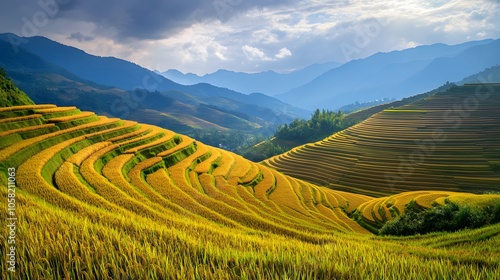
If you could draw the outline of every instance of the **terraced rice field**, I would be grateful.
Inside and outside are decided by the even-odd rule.
[[[7,184],[8,176],[15,176],[16,256],[16,272],[11,274],[2,263],[1,279],[165,279],[370,279],[393,278],[404,275],[409,279],[425,275],[434,278],[486,279],[500,272],[497,261],[500,251],[477,245],[499,240],[479,239],[483,235],[498,236],[499,225],[455,234],[450,239],[469,240],[467,254],[449,252],[447,245],[432,247],[416,242],[377,238],[347,215],[357,209],[366,209],[367,219],[384,221],[388,214],[373,215],[373,209],[388,208],[389,201],[398,209],[408,201],[401,197],[389,197],[383,201],[372,197],[324,188],[309,182],[291,177],[263,165],[250,162],[230,152],[205,145],[191,138],[158,127],[99,116],[70,107],[55,107],[48,104],[0,109],[2,133],[10,141],[0,141],[1,182]],[[430,199],[440,199],[438,193],[419,199],[424,192],[418,194],[417,201],[427,206]],[[1,227],[0,244],[7,244],[8,228]],[[6,259],[7,247],[1,247],[2,259]],[[4,217],[11,214],[3,206],[0,212]],[[16,175],[9,175],[3,170],[13,170]],[[7,196],[7,189],[2,187],[1,194]],[[423,241],[431,243],[434,239],[425,237]],[[408,199],[417,194],[409,193]]]
[[[357,209],[362,215],[363,221],[368,224],[377,228],[381,226],[386,222],[404,213],[405,211],[405,206],[412,201],[419,207],[423,209],[430,208],[436,205],[444,205],[446,200],[459,204],[466,204],[472,206],[482,206],[500,204],[500,194],[485,194],[481,195],[468,193],[437,191],[414,191],[410,192],[406,192],[386,197],[376,198],[359,205]]]
[[[388,109],[355,126],[335,134],[321,141],[297,147],[291,151],[264,161],[266,165],[291,176],[334,189],[378,197],[408,191],[431,190],[476,192],[500,191],[500,84],[468,85],[454,88],[444,93],[440,93],[411,104],[398,108]]]

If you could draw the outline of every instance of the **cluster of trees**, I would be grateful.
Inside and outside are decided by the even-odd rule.
[[[380,229],[379,234],[386,235],[405,236],[417,234],[424,234],[432,232],[440,232],[444,231],[449,232],[467,228],[471,229],[481,227],[486,225],[500,222],[500,204],[485,206],[487,207],[480,207],[465,205],[461,205],[449,202],[444,205],[434,207],[429,209],[423,210],[413,202],[405,206],[405,213],[397,218],[388,222]]]
[[[279,126],[275,135],[276,140],[293,141],[301,144],[318,141],[330,135],[353,125],[352,121],[347,121],[344,113],[340,111],[336,112],[327,110],[321,110],[317,109],[309,120],[299,119],[295,119],[292,123]]]
[[[353,118],[348,118],[346,114],[340,111],[336,112],[327,110],[321,110],[317,109],[312,115],[309,120],[300,119],[296,119],[289,124],[279,125],[274,135],[271,139],[254,146],[241,149],[236,151],[241,154],[246,158],[257,162],[265,159],[285,152],[294,147],[304,144],[319,141],[335,133],[345,129],[355,124],[361,120]]]

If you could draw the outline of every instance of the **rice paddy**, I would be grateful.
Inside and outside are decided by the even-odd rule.
[[[402,279],[491,279],[500,274],[500,224],[492,225],[479,229],[409,238],[381,237],[374,235],[350,216],[360,212],[365,223],[376,226],[402,213],[405,205],[412,201],[424,208],[444,203],[444,199],[476,205],[498,203],[498,195],[476,195],[456,192],[456,181],[463,177],[473,183],[477,173],[493,181],[497,173],[484,167],[483,156],[495,161],[496,143],[485,138],[485,142],[475,144],[462,155],[458,144],[434,149],[442,160],[430,162],[413,171],[407,182],[413,182],[411,191],[377,198],[383,194],[405,190],[401,186],[385,188],[376,174],[387,170],[390,163],[397,162],[398,153],[408,150],[400,142],[411,143],[415,133],[384,142],[380,135],[363,136],[362,131],[371,130],[360,125],[352,131],[334,135],[323,142],[301,147],[282,157],[268,161],[266,165],[288,162],[282,173],[265,165],[251,162],[228,151],[208,146],[196,140],[159,127],[103,117],[71,107],[59,108],[50,104],[0,108],[0,113],[12,112],[1,117],[1,123],[21,123],[23,127],[4,125],[0,133],[18,140],[1,142],[0,159],[2,185],[8,183],[6,169],[16,168],[16,272],[9,272],[4,262],[1,267],[1,279]],[[6,260],[9,228],[0,229],[1,259]],[[420,105],[396,115],[412,114],[427,119],[433,108],[419,109]],[[498,129],[487,121],[481,125],[481,130],[495,138]],[[426,169],[435,183],[419,187],[415,178],[427,176]],[[455,135],[458,142],[473,143],[464,129]],[[404,118],[391,129],[401,131],[413,118]],[[375,152],[385,142],[389,147],[384,157]],[[286,175],[294,168],[308,181]],[[464,172],[454,172],[453,159],[465,157],[456,167]],[[337,191],[319,185],[346,185]],[[334,149],[333,139],[341,140],[343,147]],[[349,171],[357,168],[365,170],[356,177]],[[1,207],[0,213],[7,218],[7,207]],[[320,161],[329,167],[327,171],[315,163]],[[369,164],[379,155],[380,164]],[[2,195],[7,196],[7,188],[1,188]],[[355,142],[359,149],[348,148]],[[488,114],[487,120],[497,120]],[[39,130],[45,133],[25,133]],[[437,170],[447,174],[440,177]],[[349,138],[357,131],[357,138]],[[443,182],[442,187],[431,190]]]
[[[477,84],[455,87],[444,93],[439,93],[414,103],[393,109],[386,109],[363,122],[318,142],[297,147],[291,151],[264,161],[266,165],[291,176],[333,189],[379,197],[409,191],[433,190],[452,191],[462,191],[476,193],[500,191],[500,171],[495,163],[500,157],[500,115],[497,110],[500,106],[500,84],[493,84],[486,86]]]

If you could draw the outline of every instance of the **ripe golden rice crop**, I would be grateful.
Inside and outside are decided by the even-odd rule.
[[[217,213],[204,205],[199,203],[190,195],[179,188],[166,173],[166,170],[160,169],[155,172],[151,174],[146,177],[147,182],[155,189],[163,189],[166,194],[167,194],[166,198],[176,204],[181,205],[185,209],[193,213],[201,216],[218,223],[233,227],[239,227],[239,225]]]
[[[421,207],[426,208],[432,208],[433,206],[433,204],[437,198],[444,197],[446,197],[450,194],[446,192],[440,193],[436,193],[432,192],[434,193],[420,195],[415,197],[415,203]]]
[[[148,126],[137,124],[137,129],[131,132],[120,135],[113,138],[109,139],[110,142],[118,143],[131,140],[135,138],[136,137],[140,137],[151,132],[152,129]]]
[[[374,236],[346,214],[370,205],[372,211],[381,206],[402,209],[411,199],[424,204],[444,193],[429,191],[404,193],[378,198],[327,189],[280,173],[261,164],[252,163],[230,152],[210,147],[183,135],[175,147],[164,146],[163,157],[152,154],[125,154],[124,149],[137,151],[159,145],[166,139],[165,129],[100,116],[98,121],[68,127],[63,130],[21,140],[0,150],[0,164],[5,167],[11,162],[19,162],[16,172],[17,190],[17,247],[18,265],[15,277],[22,279],[125,279],[129,277],[145,279],[397,279],[403,276],[409,279],[493,279],[500,272],[498,242],[499,225],[447,234],[434,234],[404,238]],[[446,198],[456,202],[478,205],[489,205],[500,202],[500,195],[476,195],[450,192]],[[7,244],[8,228],[0,228],[0,244]],[[12,279],[3,265],[0,271],[1,279]],[[7,207],[0,207],[0,215],[8,216]],[[1,196],[7,196],[7,188],[0,188]],[[50,106],[47,112],[60,112]],[[5,173],[0,178],[4,184]]]
[[[274,176],[276,181],[276,187],[273,192],[268,195],[269,199],[273,201],[276,205],[280,205],[280,207],[284,212],[289,213],[287,212],[297,211],[305,216],[309,216],[309,212],[303,210],[305,210],[304,206],[299,199],[293,189],[290,183],[285,176],[277,172],[274,172]]]
[[[0,112],[18,111],[25,110],[34,110],[51,108],[55,108],[57,106],[53,104],[38,104],[36,105],[26,105],[18,106],[6,107],[0,108]]]
[[[43,116],[40,114],[30,114],[32,115],[28,115],[16,117],[4,119],[0,119],[0,123],[8,123],[21,121],[26,120],[41,118]]]
[[[181,138],[181,142],[171,149],[165,151],[158,154],[158,156],[163,157],[165,157],[181,150],[186,148],[194,143],[194,141],[192,138],[182,135]]]
[[[482,207],[489,205],[495,205],[500,204],[500,194],[482,194],[482,195],[466,193],[450,193],[449,196],[437,198],[436,201],[440,204],[444,204],[444,200],[448,200],[453,203],[470,205]]]
[[[235,163],[235,158],[230,154],[226,151],[221,149],[218,149],[221,154],[221,159],[218,166],[213,170],[212,174],[215,176],[223,176],[227,179]]]
[[[113,158],[103,167],[102,172],[103,176],[112,184],[117,186],[121,186],[121,189],[127,193],[131,197],[141,203],[148,204],[149,200],[147,200],[143,193],[133,185],[129,181],[124,178],[123,169],[125,164],[133,158],[133,155],[129,154],[123,154]]]
[[[88,117],[96,116],[94,112],[90,112],[86,111],[84,112],[82,112],[79,114],[67,116],[55,118],[51,118],[50,121],[55,123],[59,123],[71,121],[80,119]]]
[[[161,132],[165,134],[160,138],[154,141],[126,150],[124,153],[135,153],[141,150],[163,144],[171,140],[175,135],[176,134],[171,131],[167,130],[164,130]]]
[[[100,196],[93,192],[88,187],[81,183],[74,173],[74,164],[68,161],[62,164],[60,168],[56,172],[54,178],[57,186],[59,190],[83,202],[97,207],[101,207],[106,210],[116,212],[120,212],[119,208],[114,205]]]
[[[10,135],[10,134],[19,133],[30,131],[47,128],[55,127],[55,124],[41,124],[43,125],[29,126],[5,131],[1,131],[0,133],[0,137],[4,137]]]
[[[268,192],[271,191],[275,188],[276,180],[272,171],[269,169],[265,167],[260,167],[260,171],[262,172],[262,180],[253,188],[255,193],[255,196],[261,200],[265,201],[267,198]]]
[[[80,131],[84,131],[87,129],[92,129],[109,125],[116,123],[116,120],[110,119],[106,117],[100,117],[99,121],[97,121],[67,129],[61,130],[31,138],[14,144],[2,150],[2,152],[0,155],[0,161],[4,161],[15,153],[27,147],[33,146],[42,141],[50,139],[56,139],[58,136],[75,132]]]
[[[41,109],[36,109],[35,112],[40,114],[44,114],[62,112],[76,110],[78,109],[74,106],[68,106],[66,107],[56,107]]]
[[[202,162],[196,165],[195,170],[196,172],[201,173],[211,173],[213,169],[217,163],[220,159],[221,155],[219,151],[211,148],[210,153],[210,157],[205,160]]]
[[[215,177],[209,174],[200,174],[197,178],[204,190],[207,195],[228,205],[245,211],[249,210],[246,203],[243,200],[239,200],[234,186],[227,184],[227,182],[222,176]]]
[[[250,168],[246,174],[240,178],[240,184],[248,184],[255,180],[259,178],[260,170],[255,163],[250,163]]]
[[[98,151],[111,145],[111,143],[109,142],[103,141],[105,142],[99,142],[95,144],[82,149],[68,158],[67,161],[72,163],[78,166],[80,166],[82,162],[86,159],[91,155]]]
[[[251,167],[250,161],[249,161],[238,155],[234,155],[235,163],[235,165],[228,176],[229,177],[235,177],[240,178],[245,176],[249,171]]]

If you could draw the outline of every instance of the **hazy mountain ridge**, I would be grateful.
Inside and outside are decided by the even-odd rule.
[[[500,65],[496,65],[488,68],[476,74],[467,77],[458,82],[457,84],[462,85],[466,83],[500,83]]]
[[[278,73],[274,71],[268,71],[256,73],[250,73],[236,72],[223,69],[201,76],[191,73],[183,73],[175,69],[171,69],[160,74],[167,78],[178,83],[188,85],[193,85],[199,83],[208,83],[213,85],[227,88],[247,94],[256,93],[263,93],[269,95],[273,95],[286,92],[296,87],[307,83],[322,74],[341,65],[340,63],[334,62],[324,62],[326,63],[314,64],[304,68],[287,73]]]
[[[16,40],[24,42],[17,47],[26,51],[39,57],[45,61],[64,69],[74,75],[97,84],[106,86],[117,87],[126,90],[131,90],[137,88],[143,88],[153,91],[169,91],[174,90],[196,95],[202,93],[208,96],[223,96],[240,101],[243,100],[252,100],[246,95],[229,89],[206,84],[187,86],[176,83],[156,73],[131,62],[112,57],[101,57],[88,54],[82,50],[61,44],[41,36],[25,38],[19,37],[13,34],[0,34],[0,38],[9,43],[9,36],[15,36]],[[296,114],[290,117],[303,116],[306,111],[290,107],[280,101],[274,99],[269,104],[280,104],[270,109],[278,111],[283,107],[287,107],[287,112]],[[261,106],[268,106],[267,103],[262,103]],[[272,97],[267,100],[271,101]]]
[[[156,92],[152,91],[138,95],[146,98],[134,98],[132,89],[127,90],[111,86],[121,74],[120,80],[127,80],[129,85],[134,85],[145,77],[150,77],[149,83],[156,82],[155,73],[134,64],[114,58],[102,58],[90,55],[80,50],[57,43],[42,37],[35,37],[17,47],[17,53],[7,41],[0,40],[0,64],[24,91],[38,103],[53,103],[63,106],[77,105],[84,110],[90,110],[110,116],[127,117],[139,121],[147,122],[188,133],[192,128],[236,129],[246,131],[280,124],[308,115],[308,111],[296,108],[271,97],[257,94],[245,95],[234,91],[205,84],[186,86],[177,84],[157,75],[161,79],[166,81],[158,84]],[[54,62],[70,66],[82,63],[82,69],[91,69],[105,65],[104,69],[124,68],[120,75],[112,71],[108,84],[104,85],[97,83],[104,78],[97,74],[98,80],[93,76],[81,77]],[[37,44],[41,46],[38,52],[44,54],[48,59],[29,51],[23,47],[35,48]],[[241,109],[249,116],[244,119],[234,113]],[[171,89],[160,92],[161,87],[166,87],[171,84]],[[202,104],[212,106],[208,112],[206,106],[201,108]],[[193,127],[193,118],[200,118]],[[6,39],[9,34],[2,34],[0,38]],[[101,69],[93,74],[107,72]],[[172,112],[176,114],[175,118],[167,114]],[[66,59],[57,58],[56,52]],[[182,93],[171,95],[172,92]],[[127,76],[131,71],[135,73]],[[171,100],[178,100],[175,104]],[[124,87],[128,84],[120,84]]]
[[[329,71],[307,84],[280,95],[275,96],[285,102],[301,106],[308,109],[317,108],[335,109],[347,104],[355,102],[363,102],[386,98],[401,98],[430,90],[441,85],[447,81],[458,81],[464,77],[475,73],[500,62],[500,40],[489,40],[474,41],[452,46],[437,44],[384,53],[378,53],[367,58],[352,61]],[[476,57],[481,58],[475,61]]]

